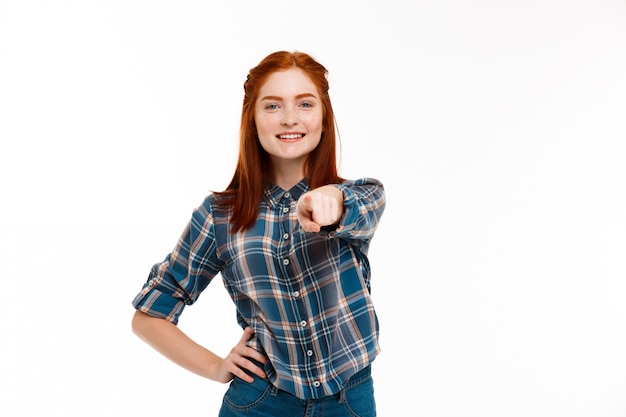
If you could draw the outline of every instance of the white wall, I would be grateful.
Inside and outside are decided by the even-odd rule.
[[[152,266],[171,249],[190,214],[209,190],[225,188],[234,167],[242,87],[247,71],[268,53],[280,49],[308,51],[328,67],[343,147],[342,172],[347,177],[374,176],[385,182],[389,205],[371,250],[374,295],[381,322],[383,352],[373,367],[380,416],[549,417],[624,416],[626,412],[626,158],[626,3],[612,0],[478,1],[295,2],[117,1],[74,0],[56,1],[0,0],[0,185],[0,253],[2,300],[0,375],[0,414],[6,416],[215,415],[226,387],[189,374],[165,360],[130,333],[131,302]],[[232,306],[218,280],[182,318],[180,326],[199,341],[224,354],[238,337]]]

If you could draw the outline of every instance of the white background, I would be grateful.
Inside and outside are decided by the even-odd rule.
[[[0,179],[1,183],[0,230],[1,299],[0,414],[4,416],[216,416],[226,386],[191,375],[157,354],[130,332],[131,303],[153,264],[169,253],[192,211],[209,191],[226,187],[235,164],[243,80],[250,69],[269,53],[280,49],[308,51],[329,69],[332,96],[342,141],[341,173],[348,177],[375,176],[387,186],[388,207],[371,248],[374,299],[380,316],[382,353],[373,365],[379,416],[485,417],[626,416],[626,3],[617,0],[469,1],[190,1],[0,0]],[[239,337],[232,304],[218,278],[182,317],[180,326],[200,342],[224,355]]]

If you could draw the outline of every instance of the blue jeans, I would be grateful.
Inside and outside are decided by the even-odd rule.
[[[267,380],[254,376],[254,382],[248,383],[236,377],[231,381],[230,386],[225,394],[219,417],[281,417],[376,417],[373,383],[370,365],[350,378],[345,386],[339,393],[318,399],[306,400],[298,398],[291,394],[276,388]]]

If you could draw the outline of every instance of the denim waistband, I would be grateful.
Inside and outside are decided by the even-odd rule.
[[[358,371],[347,379],[343,385],[341,391],[351,388],[357,385],[371,377],[371,364]],[[252,358],[247,358],[250,360],[262,369],[267,370],[265,366],[261,363]],[[244,372],[256,379],[260,378],[249,371],[244,369]],[[268,383],[272,384],[271,383],[268,378],[264,378]],[[337,396],[341,395],[341,392],[337,392]]]

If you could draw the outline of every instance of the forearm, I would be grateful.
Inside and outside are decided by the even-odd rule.
[[[385,192],[382,183],[372,178],[364,178],[356,181],[347,181],[339,186],[344,196],[344,216],[341,224],[342,234],[342,238],[354,238],[360,240],[368,240],[372,237],[386,206],[386,201]]]
[[[166,320],[150,316],[140,311],[136,311],[133,317],[132,324],[133,332],[140,338],[160,353],[178,365],[196,374],[206,378],[222,382],[220,376],[220,364],[223,359],[195,342],[174,324]]]

